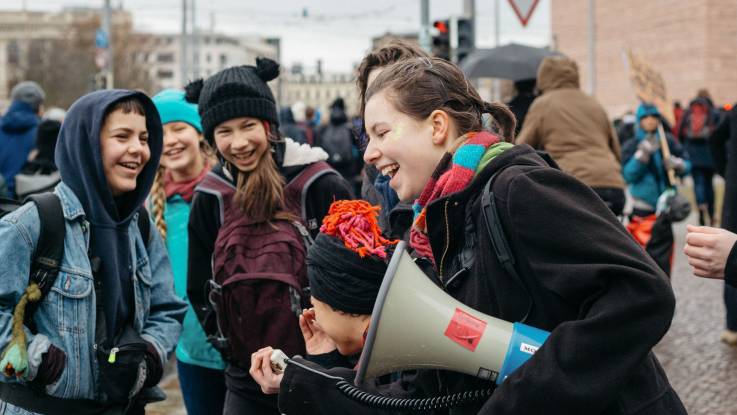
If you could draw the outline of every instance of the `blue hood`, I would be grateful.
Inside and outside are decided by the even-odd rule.
[[[20,134],[36,127],[40,121],[38,115],[33,110],[31,106],[21,101],[13,101],[13,102],[2,119],[2,130],[11,134]]]
[[[152,101],[143,93],[124,90],[106,90],[90,93],[80,98],[69,109],[60,131],[55,154],[55,159],[63,182],[70,187],[79,200],[91,227],[90,255],[102,259],[99,274],[102,279],[104,308],[108,333],[114,334],[130,318],[133,305],[132,267],[130,238],[128,234],[129,224],[138,210],[143,204],[152,186],[163,146],[163,132],[159,115]],[[115,198],[109,188],[103,169],[100,142],[100,133],[107,109],[117,102],[135,96],[145,107],[151,157],[138,177],[136,190]]]
[[[636,112],[636,132],[635,136],[638,140],[642,140],[647,134],[640,126],[640,121],[647,116],[654,116],[661,120],[661,115],[656,107],[650,104],[646,104],[642,103],[638,108]]]

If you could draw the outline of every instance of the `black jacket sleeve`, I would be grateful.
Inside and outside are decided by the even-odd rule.
[[[342,176],[335,174],[326,174],[315,181],[309,188],[307,192],[306,202],[306,212],[309,218],[316,218],[318,221],[318,227],[310,230],[311,235],[314,239],[319,232],[319,225],[321,225],[323,219],[327,214],[332,203],[337,200],[349,200],[355,198],[349,184]]]
[[[712,134],[709,139],[712,154],[717,172],[723,177],[725,176],[727,161],[726,143],[730,138],[730,119],[732,115],[725,117]]]
[[[288,365],[281,382],[278,402],[280,411],[287,415],[332,414],[373,415],[396,414],[397,412],[384,411],[372,408],[358,401],[351,399],[338,390],[337,383],[341,378],[352,384],[357,372],[344,367],[336,367],[329,369],[325,369],[314,363],[300,358],[294,358],[296,362],[312,370],[312,371],[293,364]],[[424,392],[414,387],[414,382],[404,382],[400,380],[389,384],[381,385],[370,382],[360,388],[368,393],[395,398],[414,398],[421,397]],[[330,377],[323,376],[315,372],[322,372]]]
[[[728,257],[727,262],[725,265],[725,282],[733,287],[737,288],[737,242],[732,248]]]
[[[213,335],[217,333],[217,328],[215,314],[207,299],[207,281],[212,278],[212,257],[215,242],[220,225],[219,214],[219,203],[216,196],[204,193],[196,192],[190,212],[188,228],[189,245],[188,252],[187,294],[197,317],[203,327],[206,334]]]
[[[503,193],[495,196],[518,259],[530,274],[528,279],[560,297],[579,316],[546,329],[551,331],[550,336],[534,356],[504,381],[483,407],[480,413],[491,415],[549,413],[572,414],[595,414],[612,404],[622,386],[637,368],[645,363],[652,348],[668,330],[674,313],[675,299],[667,277],[636,243],[591,189],[564,173],[547,169],[521,170],[509,169],[499,176],[500,181],[506,174],[508,185]]]

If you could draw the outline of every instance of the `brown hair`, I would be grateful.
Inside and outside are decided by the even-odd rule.
[[[363,114],[365,106],[365,97],[369,75],[373,70],[391,65],[395,63],[409,58],[424,57],[429,57],[430,55],[416,45],[399,39],[388,42],[387,44],[372,51],[364,57],[357,69],[357,78],[356,82],[359,90],[359,114]]]
[[[236,179],[236,189],[234,200],[251,220],[258,222],[266,222],[272,220],[297,220],[297,216],[285,210],[284,192],[285,182],[272,155],[272,151],[268,150],[262,154],[261,159],[254,170],[246,173],[238,171]],[[269,124],[270,130],[267,134],[268,141],[272,144],[280,142],[282,138],[278,135],[275,125]]]
[[[419,120],[425,119],[435,110],[443,110],[454,120],[459,136],[474,131],[479,131],[484,128],[482,114],[486,113],[491,115],[502,138],[506,141],[513,142],[516,122],[514,116],[507,106],[501,103],[489,103],[482,100],[478,93],[458,67],[441,58],[407,58],[383,70],[366,91],[365,99],[369,100],[372,96],[384,90],[388,91],[387,98],[392,101],[399,111]]]
[[[139,115],[146,116],[145,108],[143,104],[138,97],[134,96],[130,96],[116,102],[105,110],[105,118],[111,113],[115,111],[120,110],[125,114],[134,113]]]

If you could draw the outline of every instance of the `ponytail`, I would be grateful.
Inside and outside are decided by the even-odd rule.
[[[159,166],[157,170],[154,182],[150,193],[151,209],[152,214],[155,226],[161,235],[163,240],[166,241],[167,233],[167,226],[164,218],[164,214],[166,203],[166,195],[164,183],[165,170],[165,166]]]
[[[514,142],[514,135],[517,122],[514,115],[508,107],[507,105],[497,102],[490,103],[482,100],[483,106],[482,113],[487,113],[491,115],[495,122],[499,130],[499,133],[504,140],[508,142]]]

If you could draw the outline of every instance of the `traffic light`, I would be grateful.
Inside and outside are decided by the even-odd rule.
[[[447,20],[437,20],[433,22],[432,45],[432,54],[437,57],[447,60],[450,60],[451,47],[450,46],[450,22]]]
[[[470,18],[454,18],[451,25],[451,42],[453,63],[454,62],[458,64],[463,61],[463,59],[475,49],[474,34],[474,20]]]

